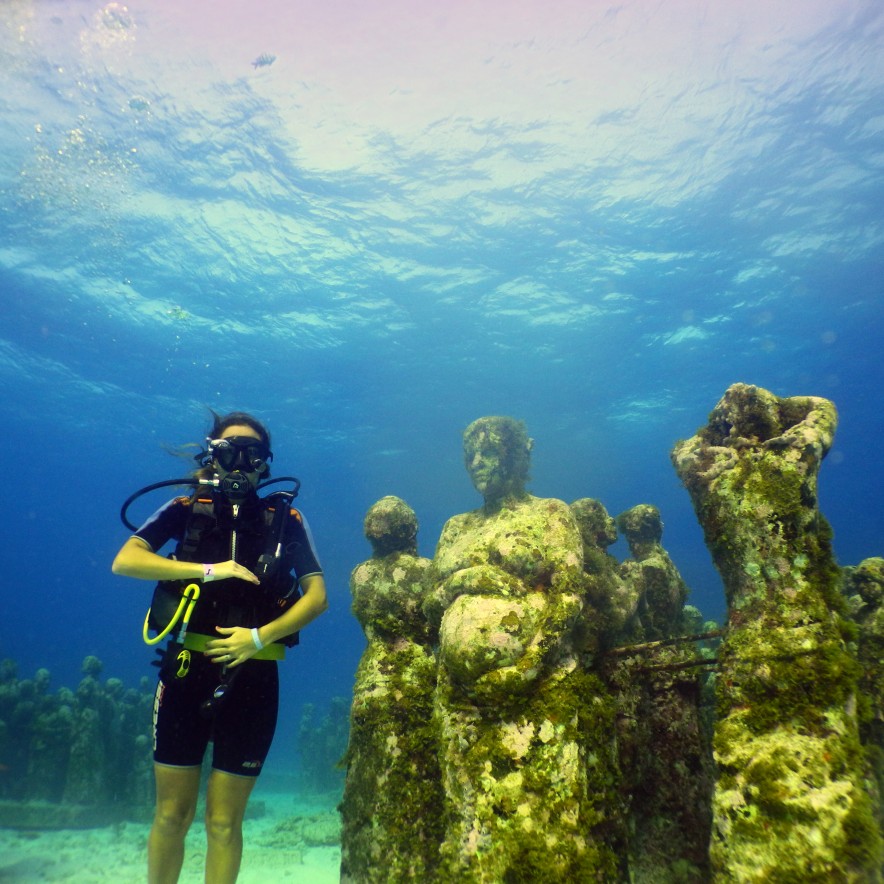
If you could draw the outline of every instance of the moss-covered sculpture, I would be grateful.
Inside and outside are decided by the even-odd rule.
[[[701,882],[709,880],[708,848],[711,825],[710,805],[714,780],[709,731],[704,727],[701,706],[702,674],[692,665],[702,658],[693,644],[654,644],[688,632],[685,606],[687,587],[662,543],[663,524],[658,508],[642,503],[620,514],[615,521],[629,544],[631,556],[619,566],[620,578],[638,600],[638,617],[645,642],[639,654],[615,657],[616,664],[606,668],[625,720],[621,722],[620,739],[624,799],[631,811],[629,855],[632,880],[639,884],[662,882]]]
[[[779,398],[757,387],[739,384],[730,387],[710,415],[709,423],[693,437],[676,445],[672,457],[677,471],[690,494],[708,546],[723,579],[728,605],[728,632],[720,649],[719,714],[713,746],[720,771],[713,801],[712,863],[717,880],[802,882],[879,881],[883,848],[871,801],[863,783],[864,755],[859,738],[856,705],[858,668],[845,643],[850,632],[845,622],[839,572],[832,557],[829,528],[817,507],[817,472],[831,444],[837,421],[833,403],[817,397]]]
[[[619,792],[629,820],[627,845],[630,880],[638,884],[708,881],[708,843],[712,781],[710,740],[699,709],[700,677],[694,668],[679,668],[698,659],[692,644],[679,648],[646,642],[683,633],[688,623],[682,606],[688,590],[661,543],[662,523],[657,508],[640,504],[613,520],[599,501],[584,497],[570,504],[581,532],[584,548],[584,565],[593,604],[602,614],[601,657],[587,664],[598,668],[616,701],[616,730],[620,773]],[[606,549],[616,541],[618,523],[625,534],[633,557],[620,564]]]
[[[354,569],[350,583],[354,611],[369,641],[357,670],[352,704],[346,780],[342,805],[342,881],[360,884],[434,880],[441,837],[441,785],[432,720],[436,664],[429,641],[429,628],[420,609],[426,592],[429,560],[416,555],[417,518],[403,500],[389,495],[370,508],[365,520],[365,533],[373,548],[373,557]]]
[[[583,543],[583,555],[588,597],[599,618],[593,637],[604,646],[618,645],[643,640],[644,634],[637,616],[640,602],[640,588],[631,582],[624,581],[619,561],[606,550],[619,538],[616,523],[601,502],[592,498],[582,498],[570,503],[570,509],[577,522]]]
[[[345,756],[348,742],[351,698],[340,696],[332,696],[323,715],[319,715],[316,704],[308,703],[303,704],[297,732],[297,750],[299,758],[298,781],[299,790],[305,793],[322,794],[340,793],[343,783],[342,760]]]
[[[64,686],[50,693],[51,675],[47,669],[38,669],[33,679],[18,679],[15,661],[0,660],[0,754],[7,768],[0,780],[0,801],[4,801],[2,826],[34,825],[35,816],[24,811],[28,802],[47,802],[46,828],[61,824],[100,825],[108,818],[142,820],[150,814],[154,799],[153,765],[149,735],[154,692],[143,678],[140,690],[125,689],[120,678],[98,679],[103,667],[98,657],[88,656],[81,664],[84,677],[75,692]]]
[[[638,612],[646,641],[670,637],[681,632],[681,620],[687,595],[687,588],[672,560],[661,544],[663,525],[659,510],[652,505],[640,504],[622,513],[616,519],[617,526],[626,538],[632,557],[621,565],[620,574],[624,582],[633,588],[640,601]]]
[[[509,418],[491,417],[476,420],[464,433],[465,464],[485,503],[481,509],[451,518],[444,526],[433,563],[435,587],[424,608],[439,633],[439,675],[436,702],[445,803],[440,875],[444,881],[476,882],[616,881],[620,874],[614,845],[620,833],[615,808],[617,773],[613,736],[614,704],[599,678],[587,671],[575,645],[576,623],[594,619],[586,606],[581,533],[570,510],[562,501],[534,498],[525,491],[531,445],[522,423]]]
[[[884,558],[874,557],[863,560],[858,566],[846,569],[845,590],[852,618],[858,627],[857,645],[857,660],[860,666],[859,695],[860,735],[868,756],[871,784],[877,794],[879,827],[884,828],[884,720]]]

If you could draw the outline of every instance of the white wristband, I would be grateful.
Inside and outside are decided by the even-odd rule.
[[[259,651],[263,649],[264,645],[260,639],[257,628],[251,628],[251,636],[255,646]]]
[[[203,582],[210,582],[218,578],[214,571],[214,564],[202,564],[203,572]]]

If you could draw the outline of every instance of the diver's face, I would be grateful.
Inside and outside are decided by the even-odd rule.
[[[488,434],[482,433],[465,442],[465,464],[473,484],[477,491],[485,497],[493,497],[503,492],[507,486],[508,476],[504,464],[504,453],[500,445],[489,438]]]
[[[251,427],[247,425],[231,425],[220,434],[219,438],[223,439],[248,437],[260,442],[262,441],[260,435]],[[238,469],[244,473],[252,487],[256,487],[261,479],[266,469],[266,465],[263,465],[261,469],[257,471],[243,470],[235,465],[232,470],[227,470],[215,459],[215,469],[220,479],[222,479],[234,470]]]

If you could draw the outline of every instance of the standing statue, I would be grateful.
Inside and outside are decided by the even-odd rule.
[[[709,548],[723,580],[728,606],[727,632],[719,653],[719,715],[713,740],[719,771],[713,801],[712,867],[717,881],[879,881],[883,844],[864,781],[864,759],[857,722],[857,667],[845,641],[851,634],[840,589],[841,576],[830,547],[831,531],[818,509],[817,478],[819,467],[833,440],[837,419],[833,403],[819,397],[778,398],[766,390],[740,383],[729,388],[697,435],[676,445],[671,458],[691,497]]]
[[[857,660],[860,666],[859,690],[860,736],[868,757],[869,781],[876,791],[879,827],[884,831],[884,558],[872,557],[864,560],[857,566],[845,569],[845,592],[852,618],[858,627],[857,648]]]
[[[640,504],[620,514],[617,518],[617,524],[627,541],[632,556],[621,565],[620,573],[625,582],[633,586],[639,599],[639,615],[646,640],[664,639],[679,633],[688,590],[676,567],[662,545],[663,523],[658,509],[652,505]]]
[[[603,646],[641,641],[644,637],[638,612],[641,600],[640,589],[634,582],[622,579],[620,562],[607,550],[618,540],[617,524],[601,502],[592,498],[581,498],[571,503],[570,508],[577,522],[583,541],[584,572],[587,582],[589,600],[599,617],[596,636]]]
[[[438,809],[442,802],[441,783],[432,728],[433,699],[436,681],[436,663],[430,643],[430,630],[420,608],[428,587],[427,576],[430,560],[417,556],[417,520],[412,509],[398,497],[387,496],[370,507],[363,525],[374,555],[353,570],[350,582],[354,612],[369,642],[357,669],[352,703],[346,780],[342,805],[342,882],[360,884],[431,881],[437,865],[441,826]]]
[[[620,834],[616,811],[616,757],[613,735],[614,704],[599,679],[584,669],[582,651],[588,644],[584,628],[576,648],[577,623],[592,623],[593,611],[587,606],[581,533],[568,506],[560,500],[535,498],[525,491],[532,444],[522,423],[507,417],[482,417],[464,432],[465,465],[484,502],[480,509],[448,519],[442,531],[433,563],[434,588],[423,608],[438,631],[439,665],[436,711],[445,802],[440,881],[617,881],[621,875],[615,845]]]
[[[618,515],[616,522],[627,541],[631,555],[619,568],[621,578],[639,600],[638,615],[645,643],[637,656],[613,657],[608,677],[631,727],[620,726],[620,750],[630,755],[620,759],[627,804],[630,808],[630,872],[635,882],[671,881],[698,882],[709,881],[708,848],[711,824],[710,804],[713,785],[713,760],[701,709],[702,685],[699,670],[691,665],[702,659],[692,644],[665,644],[665,640],[685,634],[687,587],[662,543],[663,523],[658,508],[642,503]]]

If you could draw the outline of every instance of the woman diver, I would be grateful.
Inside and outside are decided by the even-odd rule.
[[[195,479],[204,481],[191,496],[172,499],[148,519],[121,548],[112,565],[113,573],[158,582],[151,610],[165,607],[173,611],[186,587],[197,599],[179,642],[173,642],[162,665],[154,705],[154,762],[157,808],[148,841],[148,879],[151,884],[177,883],[183,863],[185,836],[195,815],[203,757],[209,741],[213,741],[212,770],[207,783],[205,882],[224,884],[236,881],[242,857],[242,824],[248,799],[270,748],[277,720],[278,680],[276,661],[284,655],[283,645],[297,642],[296,633],[327,609],[325,583],[306,520],[290,503],[295,494],[258,496],[258,485],[269,477],[270,437],[265,426],[249,414],[237,411],[221,417],[213,412],[214,422]],[[170,540],[178,541],[174,556],[167,558],[158,552]]]

